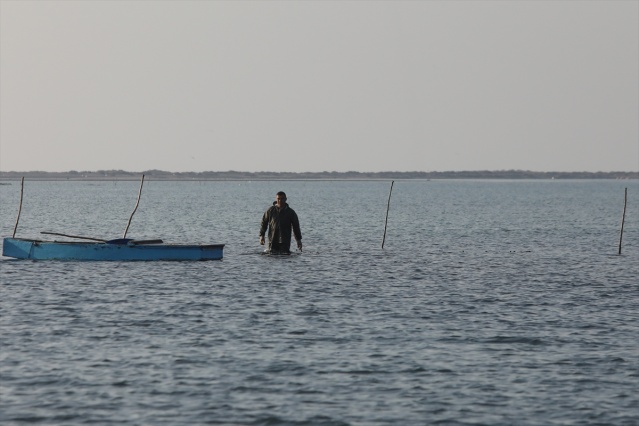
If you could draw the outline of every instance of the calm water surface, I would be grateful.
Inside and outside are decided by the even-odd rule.
[[[174,425],[213,424],[287,425],[458,424],[517,425],[637,425],[639,420],[639,184],[635,181],[396,181],[393,189],[385,247],[381,248],[390,182],[145,182],[140,205],[127,236],[176,242],[227,244],[223,261],[111,263],[89,262],[36,262],[0,258],[0,423]],[[26,182],[18,236],[41,238],[41,230],[109,239],[121,236],[137,199],[139,182]],[[259,220],[278,190],[284,190],[301,221],[305,252],[287,257],[263,256],[258,242]],[[13,233],[21,185],[0,185],[0,235]],[[621,257],[617,255],[625,187],[629,197]]]

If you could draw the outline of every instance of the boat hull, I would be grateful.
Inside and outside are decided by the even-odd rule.
[[[44,260],[71,260],[94,261],[184,261],[219,260],[223,258],[223,244],[205,245],[151,244],[116,244],[105,242],[72,242],[44,241],[14,238],[3,238],[3,256],[21,259]]]

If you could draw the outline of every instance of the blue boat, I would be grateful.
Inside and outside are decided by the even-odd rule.
[[[175,244],[166,244],[159,240],[146,240],[122,239],[107,241],[83,242],[61,241],[42,241],[38,240],[6,237],[3,241],[3,256],[21,259],[44,260],[116,261],[182,261],[219,260],[223,259],[223,250],[224,244],[201,245]]]
[[[76,239],[91,240],[90,242],[58,241],[44,241],[35,239],[15,238],[21,213],[24,187],[24,177],[21,181],[21,190],[18,214],[12,237],[4,237],[2,256],[20,259],[45,260],[115,261],[183,261],[222,260],[224,244],[166,244],[161,240],[134,240],[126,237],[132,218],[139,205],[144,179],[143,174],[136,204],[127,224],[123,237],[119,239],[109,240],[51,232],[40,232],[44,234],[54,235]]]

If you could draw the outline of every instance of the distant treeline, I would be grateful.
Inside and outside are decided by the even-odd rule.
[[[251,172],[229,171],[183,172],[170,172],[159,170],[150,170],[138,172],[131,172],[120,170],[99,170],[91,171],[48,172],[39,171],[19,172],[15,171],[5,172],[0,171],[0,180],[18,180],[22,177],[34,180],[138,180],[143,173],[146,179],[157,180],[372,180],[405,179],[639,179],[639,172],[541,172],[516,170],[482,171],[405,172],[358,172],[354,171],[344,172]]]

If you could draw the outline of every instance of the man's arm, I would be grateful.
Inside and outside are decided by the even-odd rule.
[[[260,244],[263,245],[265,244],[265,234],[268,227],[269,219],[269,210],[267,210],[264,214],[261,221],[260,233],[259,234]]]
[[[299,220],[297,214],[293,212],[293,214],[291,218],[291,221],[295,238],[297,243],[297,246],[301,252],[302,248],[302,236],[300,228]]]

